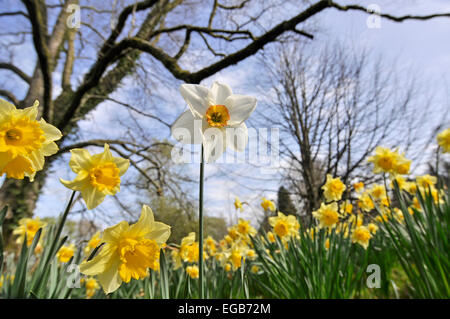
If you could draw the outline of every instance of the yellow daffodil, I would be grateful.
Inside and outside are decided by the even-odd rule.
[[[22,244],[26,234],[27,240],[27,246],[30,246],[32,243],[35,235],[40,228],[44,228],[46,225],[46,223],[41,221],[39,218],[32,219],[28,218],[23,218],[18,221],[18,226],[13,232],[13,234],[19,236],[16,241],[16,243],[21,244]],[[41,234],[41,239],[43,235],[44,234]]]
[[[268,240],[270,243],[274,243],[275,242],[275,238],[274,234],[270,231],[268,233],[267,231],[267,236]]]
[[[257,274],[259,271],[259,267],[257,265],[253,265],[251,268],[251,271],[253,274]]]
[[[239,208],[240,212],[243,212],[243,205],[241,201],[240,201],[238,197],[236,197],[234,203],[235,209],[238,210]]]
[[[42,253],[44,248],[42,244],[42,243],[39,242],[36,246],[34,252],[37,256],[38,255]]]
[[[71,244],[67,246],[62,246],[57,253],[57,257],[58,259],[61,263],[65,263],[69,262],[72,257],[74,256],[75,250],[75,245],[73,244]]]
[[[248,138],[248,129],[244,122],[249,117],[256,107],[257,102],[255,98],[248,96],[233,94],[231,88],[227,85],[215,81],[210,89],[200,85],[192,84],[185,84],[181,85],[180,90],[181,94],[189,107],[189,110],[182,113],[172,126],[172,136],[176,139],[183,143],[190,144],[199,144],[203,143],[206,161],[213,161],[222,155],[226,148],[230,148],[236,151],[243,151],[246,146]],[[212,157],[212,149],[215,149],[215,155]]]
[[[0,98],[0,176],[6,174],[7,178],[22,179],[27,176],[32,182],[36,173],[44,168],[45,156],[49,156],[54,154],[59,150],[55,142],[62,137],[61,132],[55,127],[45,122],[45,119],[37,120],[38,112],[38,101],[35,102],[33,106],[23,109],[18,109],[12,104]]]
[[[405,184],[404,188],[409,194],[414,195],[416,194],[417,190],[417,184],[414,182],[405,182]]]
[[[217,250],[217,248],[216,241],[210,236],[208,236],[205,240],[205,245],[209,254],[212,256],[214,256]]]
[[[233,270],[239,269],[241,266],[243,257],[242,250],[241,250],[235,246],[231,249],[231,253],[229,259],[231,263]]]
[[[363,191],[364,189],[364,183],[362,182],[358,182],[353,184],[353,189],[354,187],[355,191],[359,193]]]
[[[261,207],[266,211],[270,210],[271,211],[273,212],[276,209],[275,204],[274,202],[267,199],[268,198],[263,197],[262,200]]]
[[[347,200],[343,202],[340,205],[341,212],[343,212],[349,215],[351,215],[353,211],[353,205]]]
[[[366,212],[369,212],[375,208],[374,204],[368,193],[364,193],[358,198],[358,202],[357,203],[359,208]]]
[[[419,186],[420,187],[424,187],[422,188],[428,189],[428,187],[432,187],[436,184],[437,180],[438,179],[434,176],[432,176],[427,174],[426,175],[418,176],[416,179],[417,183]]]
[[[395,188],[394,185],[394,181],[396,182],[400,190],[406,190],[408,186],[408,183],[404,177],[399,175],[395,175],[397,176],[391,176],[391,181],[390,186],[393,190]]]
[[[95,233],[89,241],[85,248],[84,247],[84,252],[85,256],[89,257],[92,252],[95,248],[101,244],[100,232],[99,231]]]
[[[333,202],[333,203],[327,205],[327,204],[322,203],[320,208],[312,213],[315,218],[319,221],[319,228],[331,228],[335,226],[339,221],[339,218],[338,207],[337,203]]]
[[[91,277],[86,280],[85,279],[86,296],[88,299],[92,298],[92,297],[95,293],[100,287],[100,286],[98,282],[95,278]]]
[[[390,149],[379,146],[375,150],[375,155],[368,158],[368,162],[372,162],[374,165],[373,172],[376,174],[385,172],[386,173],[394,173],[397,164],[398,154],[390,150]]]
[[[125,220],[116,225],[105,230],[102,235],[102,240],[105,244],[97,255],[91,261],[83,261],[80,266],[81,273],[91,276],[97,276],[99,282],[106,294],[110,293],[118,289],[122,282],[130,282],[131,278],[137,279],[141,279],[147,276],[149,268],[155,270],[159,270],[159,256],[162,245],[166,242],[170,235],[170,226],[160,222],[155,222],[153,213],[149,206],[144,205],[142,209],[141,215],[137,223],[130,225]]]
[[[375,234],[378,230],[378,226],[377,225],[373,223],[369,223],[367,226],[371,234]]]
[[[396,164],[394,169],[394,173],[397,174],[404,175],[409,174],[411,164],[411,160],[405,158],[404,154],[400,154],[396,153],[397,157],[396,158]]]
[[[450,128],[445,129],[445,130],[438,134],[437,139],[438,144],[442,149],[444,154],[445,153],[449,153],[450,151]]]
[[[394,208],[394,215],[393,213],[394,218],[396,218],[399,223],[403,223],[404,221],[404,216],[402,211],[398,208]]]
[[[324,196],[327,201],[337,201],[341,199],[342,195],[346,188],[346,187],[339,178],[333,178],[332,175],[328,174],[327,177],[326,182],[324,186],[322,186],[322,190],[324,191]]]
[[[330,245],[330,241],[329,238],[327,238],[324,245],[326,250],[329,250]]]
[[[193,279],[199,278],[199,270],[198,266],[194,265],[191,265],[186,267],[186,273]]]
[[[113,157],[109,149],[109,145],[105,144],[103,153],[92,155],[85,149],[75,149],[71,150],[72,157],[69,164],[72,170],[78,176],[72,181],[60,180],[67,187],[76,191],[80,191],[88,209],[92,209],[98,206],[104,199],[108,195],[114,195],[120,191],[120,178],[127,170],[129,166],[129,160],[118,157]]]
[[[386,188],[383,186],[378,184],[374,184],[370,190],[370,195],[376,200],[381,200],[387,197]]]
[[[352,237],[352,242],[360,244],[364,249],[367,249],[370,240],[372,236],[369,230],[366,226],[358,226],[353,230]]]
[[[240,235],[247,236],[249,235],[254,236],[256,233],[257,232],[255,228],[250,225],[250,222],[240,218],[238,221],[238,223],[236,226],[237,230]]]
[[[277,217],[269,217],[269,225],[273,227],[273,232],[279,236],[280,238],[284,238],[286,236],[295,236],[298,232],[300,226],[298,222],[296,217],[292,215],[287,216],[280,212],[279,211]]]
[[[195,232],[190,232],[189,235],[183,238],[181,243],[180,250],[180,256],[183,261],[192,263],[194,262],[198,262],[199,258],[199,243],[195,241]]]

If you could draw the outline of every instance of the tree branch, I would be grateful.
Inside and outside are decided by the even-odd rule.
[[[428,20],[439,17],[450,17],[450,13],[434,14],[422,16],[412,15],[407,15],[396,17],[398,16],[393,16],[389,14],[385,14],[382,13],[378,14],[378,15],[384,18],[397,22],[402,22],[405,20]],[[330,6],[335,8],[341,11],[347,11],[352,10],[361,11],[370,14],[376,14],[378,13],[373,13],[366,8],[362,6],[356,5],[339,5],[339,4],[332,1],[330,1]]]
[[[22,0],[27,9],[32,27],[33,39],[34,45],[37,53],[41,71],[43,76],[44,84],[43,118],[49,122],[49,113],[51,109],[52,100],[51,96],[52,86],[50,53],[47,44],[47,32],[45,28],[46,23],[44,21],[37,0]]]
[[[0,96],[3,96],[10,100],[15,106],[19,105],[20,102],[19,101],[15,96],[15,95],[10,92],[6,90],[0,89]]]
[[[23,80],[29,84],[31,83],[31,78],[24,72],[17,67],[12,64],[8,63],[4,63],[0,62],[0,69],[5,69],[9,70],[13,72],[17,75]]]

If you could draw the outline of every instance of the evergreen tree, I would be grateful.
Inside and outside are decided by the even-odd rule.
[[[279,211],[286,215],[296,215],[296,209],[293,203],[287,190],[282,186],[280,186],[278,192],[277,206]]]

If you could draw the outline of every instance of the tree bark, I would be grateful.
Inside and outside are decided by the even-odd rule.
[[[8,211],[3,224],[4,237],[7,244],[11,243],[12,231],[20,219],[26,217],[31,217],[35,208],[41,190],[44,184],[46,175],[46,169],[45,169],[36,175],[34,182],[31,182],[27,179],[22,180],[6,179],[0,189],[0,207],[8,206]]]

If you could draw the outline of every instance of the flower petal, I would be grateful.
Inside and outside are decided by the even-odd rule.
[[[73,172],[78,173],[82,170],[89,170],[91,167],[92,157],[88,151],[84,149],[79,148],[77,149],[73,149],[70,151],[72,156],[71,157],[69,164]]]
[[[226,84],[223,84],[216,81],[213,84],[208,95],[208,100],[210,104],[215,105],[224,105],[226,98],[232,95],[232,91],[230,87]]]
[[[101,248],[99,253],[90,261],[84,260],[80,265],[80,272],[86,275],[90,276],[94,276],[99,274],[105,272],[111,262],[113,257],[113,253],[107,244]]]
[[[202,139],[200,130],[195,128],[197,125],[200,129],[203,121],[199,118],[195,118],[192,114],[192,112],[188,110],[181,114],[173,124],[171,128],[171,133],[174,139],[184,144],[201,144]]]
[[[150,207],[146,205],[143,205],[141,212],[140,218],[139,218],[138,222],[130,226],[128,233],[132,234],[134,238],[135,237],[141,237],[145,236],[149,233],[153,226],[154,222],[154,216],[152,211]]]
[[[119,258],[114,258],[114,261],[108,265],[108,267],[105,272],[102,273],[97,275],[97,278],[105,293],[106,294],[112,293],[113,292],[119,288],[122,283],[122,279],[121,279],[119,274],[120,260]]]
[[[15,110],[16,110],[16,107],[14,105],[7,101],[3,99],[0,99],[0,120],[2,120],[2,117],[9,117],[9,114]]]
[[[37,117],[38,113],[38,108],[39,102],[37,101],[35,101],[34,105],[23,109],[20,109],[17,111],[21,112],[21,115],[27,117],[32,121],[35,121]]]
[[[228,126],[234,126],[239,125],[249,117],[256,107],[257,102],[256,98],[250,96],[238,95],[235,94],[228,97],[225,101],[225,105],[228,109],[230,114],[230,119],[228,122]]]
[[[41,150],[43,155],[46,156],[50,156],[57,153],[59,149],[56,143],[52,142],[49,143],[43,146]]]
[[[171,227],[163,223],[159,222],[154,222],[151,230],[146,236],[146,238],[150,239],[155,240],[158,245],[161,245],[167,241],[170,236],[171,232]]]
[[[129,229],[129,225],[126,221],[122,221],[114,226],[105,229],[102,235],[102,240],[108,243],[113,243],[118,242],[122,234],[128,230]]]
[[[211,163],[215,161],[221,157],[226,149],[227,144],[226,141],[226,134],[225,129],[221,129],[210,127],[205,130],[203,136],[202,134],[203,140],[204,152],[205,162]]]
[[[99,190],[95,187],[88,187],[81,190],[81,194],[86,204],[88,210],[94,209],[95,208],[102,203],[106,196],[106,194]]]
[[[73,181],[68,181],[61,179],[60,178],[60,182],[66,187],[73,190],[80,191],[87,188],[91,186],[90,184],[89,175],[87,171],[81,171],[76,177]]]
[[[202,117],[204,116],[208,107],[208,99],[209,89],[205,87],[200,85],[190,84],[182,84],[180,87],[180,92],[184,99],[187,103],[192,113],[197,116]]]
[[[110,146],[109,145],[105,143],[104,145],[104,149],[103,153],[98,154],[100,159],[100,161],[105,162],[113,162],[114,160],[113,156],[110,150]]]
[[[248,129],[245,123],[243,122],[237,127],[232,127],[226,128],[227,146],[228,147],[237,152],[242,152],[245,150],[248,140]]]
[[[118,168],[119,170],[119,176],[121,176],[128,170],[130,163],[131,162],[127,159],[122,158],[118,157],[114,157],[114,162]]]
[[[41,119],[39,122],[40,127],[43,131],[44,132],[44,136],[46,139],[46,141],[54,141],[59,140],[62,136],[62,135],[61,131],[54,126],[47,123],[46,123],[44,119]]]

